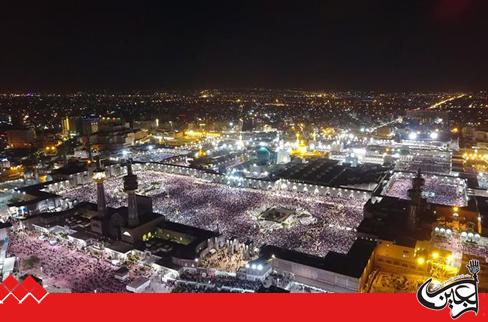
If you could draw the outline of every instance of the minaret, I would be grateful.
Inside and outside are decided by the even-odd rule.
[[[95,170],[93,172],[93,180],[96,182],[97,186],[97,209],[98,217],[102,219],[105,215],[106,211],[106,201],[104,187],[104,181],[106,177],[105,172],[101,167],[100,163],[100,159],[98,158],[97,162],[97,166]]]
[[[409,231],[413,231],[416,229],[418,220],[418,211],[421,210],[425,202],[424,198],[422,196],[422,188],[426,180],[422,177],[420,168],[419,168],[416,176],[412,180],[412,188],[408,190],[408,195],[411,200],[408,209],[408,215],[407,222]]]
[[[135,191],[136,191],[138,187],[137,176],[132,173],[132,160],[129,159],[127,163],[127,174],[124,178],[124,190],[128,196],[128,223],[129,227],[136,227],[139,223],[139,219],[137,207],[137,203]]]

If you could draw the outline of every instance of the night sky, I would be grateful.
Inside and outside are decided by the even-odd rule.
[[[0,90],[45,91],[100,90],[152,90],[178,88],[237,88],[266,87],[270,88],[408,90],[471,90],[488,88],[488,0],[430,0],[293,1],[292,5],[284,1],[159,1],[65,1],[61,2],[41,1],[29,3],[18,1],[3,3],[0,10]]]

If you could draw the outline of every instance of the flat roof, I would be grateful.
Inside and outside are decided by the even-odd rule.
[[[120,276],[121,275],[125,275],[129,273],[129,269],[127,267],[123,266],[121,267],[115,271],[115,274]]]
[[[347,254],[336,253],[331,251],[324,257],[320,257],[282,248],[268,245],[261,248],[261,255],[269,258],[274,255],[277,259],[278,258],[316,268],[337,273],[340,274],[357,278],[360,277],[370,257],[376,246],[376,242],[361,239],[357,239],[352,246]]]
[[[161,228],[170,230],[190,235],[195,237],[200,242],[207,239],[214,237],[218,237],[220,234],[216,232],[211,231],[183,224],[170,221],[165,221],[161,223],[160,222],[159,227]]]
[[[150,282],[150,280],[146,278],[140,277],[138,278],[137,278],[128,284],[127,287],[128,288],[136,289],[142,286],[148,282]]]
[[[83,163],[76,163],[72,162],[67,165],[60,168],[56,169],[51,172],[52,175],[69,175],[87,171],[87,166]]]
[[[159,259],[156,261],[154,263],[160,266],[161,266],[177,271],[181,268],[181,266],[174,263],[173,263],[171,259],[167,257],[165,257],[160,259]]]
[[[74,233],[69,235],[71,237],[76,239],[80,239],[85,241],[91,239],[97,239],[98,235],[95,234],[87,231],[79,230]]]
[[[25,193],[27,194],[23,194],[21,195],[23,199],[23,200],[15,202],[9,203],[8,202],[8,207],[19,207],[37,203],[44,200],[52,198],[61,198],[61,196],[47,192],[39,190],[37,191],[30,191]]]
[[[136,248],[132,245],[132,244],[118,240],[114,241],[113,241],[108,244],[105,245],[105,248],[121,253],[125,253],[124,254]]]

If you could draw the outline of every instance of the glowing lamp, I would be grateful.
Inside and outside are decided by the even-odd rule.
[[[416,140],[417,138],[417,133],[415,132],[410,132],[408,136],[410,140]]]
[[[106,177],[105,172],[103,171],[94,171],[93,174],[93,179],[98,182],[101,181],[103,181]]]

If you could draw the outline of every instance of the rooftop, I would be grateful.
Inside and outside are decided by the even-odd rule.
[[[370,257],[376,246],[375,242],[365,240],[361,239],[357,239],[353,244],[351,248],[347,254],[342,254],[334,252],[330,252],[324,257],[319,257],[274,246],[264,246],[261,250],[261,255],[270,259],[273,255],[278,258],[297,263],[340,274],[357,278],[360,277]]]

